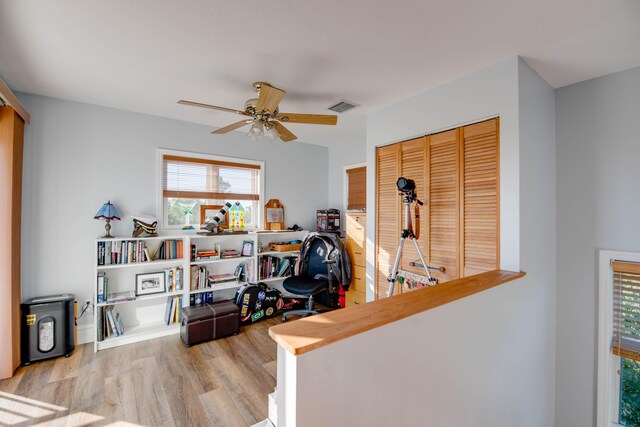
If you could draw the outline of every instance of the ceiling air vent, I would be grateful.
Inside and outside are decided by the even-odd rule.
[[[349,101],[343,100],[342,100],[337,103],[336,104],[329,107],[328,108],[328,109],[338,113],[343,113],[359,106],[359,105]]]

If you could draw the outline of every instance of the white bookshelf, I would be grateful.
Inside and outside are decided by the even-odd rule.
[[[276,285],[286,277],[276,277],[258,280],[260,267],[259,258],[266,255],[279,257],[297,255],[299,251],[288,251],[282,252],[266,250],[259,253],[259,248],[264,247],[268,248],[269,243],[297,240],[303,240],[308,232],[285,232],[254,231],[244,234],[197,235],[193,234],[169,235],[147,238],[118,237],[105,239],[97,239],[94,243],[94,268],[92,281],[94,300],[94,351],[96,351],[179,333],[179,324],[166,325],[164,320],[167,298],[181,296],[183,307],[190,305],[190,297],[212,292],[213,301],[233,298],[237,289],[248,283],[266,282]],[[159,272],[172,267],[183,267],[183,289],[151,295],[139,296],[129,301],[107,302],[97,303],[97,275],[104,272],[109,279],[109,293],[135,290],[135,274]],[[159,245],[166,240],[181,240],[183,248],[182,256],[176,259],[147,261],[123,264],[98,265],[98,246],[100,242],[144,241],[152,256]],[[231,281],[218,283],[206,288],[198,289],[191,289],[191,266],[205,266],[209,274],[220,274],[233,273],[239,263],[250,263],[250,276],[244,281]],[[120,315],[124,329],[124,334],[116,337],[112,336],[98,341],[97,311],[106,306],[114,306]],[[212,249],[219,245],[221,250],[230,249],[241,250],[244,241],[253,241],[253,250],[251,256],[201,260],[191,260],[191,245],[195,245],[197,250]]]
[[[188,290],[184,286],[187,282],[189,266],[189,237],[184,235],[164,235],[156,237],[145,238],[119,237],[104,239],[96,239],[94,243],[94,273],[92,281],[95,308],[93,322],[94,344],[94,351],[96,351],[155,338],[180,332],[178,323],[167,325],[164,320],[167,301],[169,297],[182,297],[182,306],[188,304]],[[183,289],[168,291],[156,294],[136,296],[134,299],[121,301],[108,301],[97,303],[97,277],[99,273],[104,273],[109,280],[108,293],[131,291],[135,292],[136,274],[161,272],[174,266],[183,268]],[[118,264],[99,265],[98,259],[99,253],[99,247],[101,243],[110,244],[114,242],[143,242],[152,257],[162,242],[167,240],[182,241],[182,256],[175,259],[166,259]],[[120,336],[111,336],[99,341],[97,311],[102,310],[107,306],[113,306],[120,316],[124,329],[124,334]]]
[[[124,335],[116,337],[109,337],[98,343],[96,351],[133,343],[179,333],[179,324],[166,325],[163,321],[157,321],[138,325],[125,329]]]
[[[269,256],[280,258],[299,255],[300,250],[286,251],[274,251],[269,249],[269,244],[271,243],[288,242],[296,240],[302,241],[309,231],[285,231],[269,232],[268,231],[258,233],[258,238],[259,244],[264,250],[257,254],[258,259],[257,262],[258,266],[257,277],[261,277],[261,266],[260,257]],[[261,283],[268,283],[272,286],[279,288],[281,288],[281,282],[290,276],[277,276],[257,280]]]
[[[233,274],[239,264],[244,263],[248,264],[248,277],[243,281],[232,280],[214,284],[205,288],[194,289],[190,269],[189,290],[189,300],[193,299],[194,304],[208,301],[205,297],[209,294],[212,301],[216,301],[233,298],[238,288],[249,282],[255,283],[257,263],[257,235],[254,231],[247,234],[222,234],[209,236],[205,235],[191,236],[190,244],[196,246],[196,250],[210,250],[219,245],[221,251],[232,249],[241,250],[244,241],[253,242],[252,255],[215,259],[190,260],[190,268],[201,266],[206,268],[209,275],[228,274]]]

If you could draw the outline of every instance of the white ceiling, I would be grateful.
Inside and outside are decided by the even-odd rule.
[[[288,91],[280,110],[288,112],[329,113],[325,108],[343,97],[363,107],[339,116],[338,127],[288,125],[301,141],[326,144],[363,124],[366,113],[519,54],[554,88],[640,65],[640,2],[636,0],[407,0],[401,1],[327,0],[317,1],[283,0],[192,0],[188,1],[162,0],[0,0],[0,74],[14,90],[190,121],[220,127],[237,120],[237,116],[227,113],[202,110],[175,104],[181,98],[241,109],[244,101],[254,95],[250,83],[265,80]]]

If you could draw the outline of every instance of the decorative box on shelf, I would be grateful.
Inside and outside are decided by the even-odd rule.
[[[296,251],[300,250],[301,243],[293,244],[271,243],[269,247],[270,247],[270,250],[277,252],[287,252]]]

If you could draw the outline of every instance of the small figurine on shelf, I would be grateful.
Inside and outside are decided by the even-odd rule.
[[[241,230],[245,228],[245,222],[244,218],[246,211],[244,207],[240,203],[236,201],[229,211],[230,219],[229,217],[230,223],[230,227],[235,230]]]
[[[183,213],[185,217],[185,224],[182,229],[185,230],[192,230],[196,229],[190,224],[190,216],[192,215],[192,211],[196,204],[194,203],[193,205],[189,206],[184,206]]]

